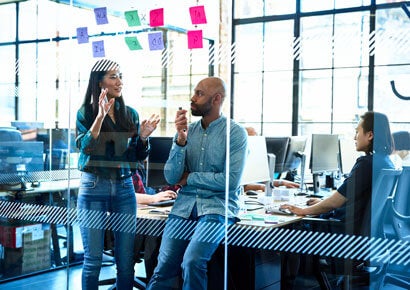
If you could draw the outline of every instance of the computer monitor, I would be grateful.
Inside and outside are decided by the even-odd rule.
[[[33,141],[5,141],[0,143],[0,173],[2,176],[0,183],[6,184],[18,182],[23,179],[32,181],[30,177],[30,173],[39,171],[43,171],[44,164],[43,161],[43,142]]]
[[[155,188],[164,186],[168,184],[165,179],[164,174],[164,167],[169,155],[170,150],[172,146],[173,141],[173,137],[164,137],[150,137],[150,142],[151,150],[148,159],[147,165],[146,186]]]
[[[79,150],[76,146],[75,141],[75,130],[71,129],[64,128],[60,129],[55,128],[51,129],[42,129],[37,132],[37,141],[42,141],[44,145],[45,160],[44,163],[44,170],[55,170],[64,169],[70,167],[77,167],[70,163],[68,157],[71,153],[70,157],[78,156]],[[77,157],[73,159],[78,159]]]
[[[299,194],[305,194],[305,163],[306,157],[304,153],[307,141],[307,136],[290,136],[289,143],[283,168],[282,173],[287,175],[284,178],[291,181],[300,183],[300,187]],[[298,175],[298,170],[300,166],[300,180],[296,180],[296,176]]]
[[[45,152],[50,149],[50,141],[51,143],[52,149],[70,149],[70,152],[79,152],[75,142],[76,134],[74,129],[57,129],[44,129],[38,130],[36,140],[44,142],[44,148]],[[70,136],[70,141],[69,139]]]
[[[275,167],[274,169],[275,177],[283,172],[285,161],[286,156],[290,139],[290,137],[265,137],[266,141],[266,143],[267,153],[271,153],[275,155]]]
[[[250,183],[266,182],[270,181],[270,177],[269,170],[267,154],[266,141],[264,136],[248,136],[248,154],[246,159],[245,166],[241,181],[241,185],[252,184]]]
[[[310,167],[311,171],[313,175],[313,184],[315,193],[319,191],[318,175],[334,172],[339,170],[339,136],[335,134],[312,134],[311,146]]]
[[[349,174],[352,168],[356,161],[362,154],[356,150],[355,144],[353,138],[348,138],[341,136],[339,136],[339,166],[340,172],[344,175]]]
[[[307,141],[307,137],[305,136],[291,136],[290,139],[288,148],[285,161],[284,163],[283,172],[291,172],[297,170],[301,164],[302,160],[302,156],[304,153]]]

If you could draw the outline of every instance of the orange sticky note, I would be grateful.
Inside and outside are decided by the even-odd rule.
[[[188,49],[203,48],[202,30],[192,30],[187,32],[188,42]]]
[[[162,8],[158,8],[160,9],[155,9],[150,11],[150,26],[153,27],[163,26],[164,24],[164,9]]]

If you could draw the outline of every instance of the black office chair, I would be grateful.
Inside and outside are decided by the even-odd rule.
[[[371,285],[371,289],[378,289],[382,286],[384,276],[386,272],[388,259],[381,257],[376,261],[344,259],[316,257],[314,261],[316,265],[315,272],[316,277],[322,289],[333,289],[334,286],[329,278],[329,274],[336,276],[337,283],[343,283],[344,289],[350,289],[351,287]],[[383,169],[375,183],[372,193],[372,202],[368,207],[368,212],[363,214],[363,216],[370,215],[371,211],[371,237],[385,239],[384,229],[383,225],[389,205],[387,201],[389,197],[395,189],[398,178],[402,170],[387,169]],[[304,221],[310,224],[311,228],[317,231],[324,231],[335,233],[344,233],[344,226],[341,221],[315,218],[305,218]],[[387,251],[381,255],[386,256],[390,253]]]
[[[402,168],[402,173],[397,183],[397,187],[395,193],[388,201],[391,209],[393,226],[396,240],[410,243],[410,171],[410,166]],[[402,265],[401,266],[389,265],[385,279],[385,283],[393,284],[406,289],[410,289],[410,268]]]

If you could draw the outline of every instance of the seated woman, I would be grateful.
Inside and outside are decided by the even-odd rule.
[[[330,212],[334,210],[334,218],[338,219],[344,222],[344,232],[347,234],[362,235],[367,236],[370,230],[370,216],[364,221],[364,213],[371,204],[371,199],[373,180],[376,180],[382,168],[394,169],[394,166],[389,156],[392,152],[393,148],[393,143],[388,118],[383,114],[375,112],[367,112],[359,118],[361,118],[357,127],[355,136],[356,150],[364,152],[366,154],[358,158],[350,173],[341,186],[330,196],[324,200],[313,198],[308,200],[308,207],[302,208],[289,204],[285,204],[281,206],[298,215],[318,215]]]
[[[355,141],[357,151],[361,151],[366,154],[358,158],[350,173],[341,186],[331,195],[323,200],[316,198],[312,198],[307,201],[308,207],[302,208],[289,204],[280,205],[281,207],[289,210],[295,214],[303,216],[308,215],[322,215],[322,217],[332,217],[341,221],[341,227],[338,227],[338,232],[353,235],[369,236],[371,228],[371,214],[367,215],[365,213],[371,209],[372,195],[372,189],[374,182],[383,168],[395,169],[389,156],[393,149],[393,143],[390,130],[388,118],[384,114],[373,112],[367,112],[362,115],[356,130]],[[299,264],[299,257],[296,255],[289,255],[286,262],[288,269],[284,276],[284,282],[292,286],[298,272]],[[342,265],[344,271],[349,271],[353,269],[354,265]],[[318,269],[316,263],[313,268]],[[334,233],[334,228],[330,230]]]

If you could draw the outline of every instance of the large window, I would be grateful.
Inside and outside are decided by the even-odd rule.
[[[405,96],[409,95],[410,87],[404,80],[409,71],[409,31],[410,21],[399,1],[384,1],[380,3],[373,1],[260,1],[251,4],[247,1],[234,1],[234,41],[237,51],[236,61],[233,66],[233,94],[235,101],[232,110],[234,117],[245,124],[255,127],[261,133],[268,136],[299,135],[308,135],[315,132],[348,134],[360,114],[367,110],[376,110],[386,113],[390,118],[393,130],[409,126],[410,120],[405,112],[410,110],[410,103],[403,98],[397,98],[392,89],[392,80],[398,92]]]

